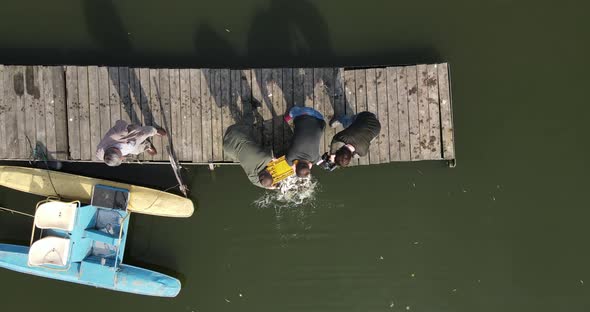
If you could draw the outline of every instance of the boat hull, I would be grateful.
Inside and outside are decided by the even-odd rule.
[[[169,193],[144,187],[105,180],[48,170],[13,166],[0,166],[0,185],[6,187],[25,192],[47,197],[54,196],[86,202],[90,201],[94,185],[98,184],[130,190],[128,210],[132,212],[167,217],[190,217],[194,211],[194,206],[191,200]]]
[[[19,272],[38,276],[48,278],[108,289],[116,291],[131,293],[142,295],[165,297],[175,297],[179,292],[181,288],[180,281],[172,277],[153,271],[133,266],[122,264],[118,266],[114,281],[102,283],[96,281],[101,279],[95,279],[94,282],[82,279],[80,276],[85,274],[82,270],[79,262],[71,264],[67,270],[55,270],[38,267],[32,267],[27,264],[28,258],[29,247],[16,245],[0,244],[0,267]]]

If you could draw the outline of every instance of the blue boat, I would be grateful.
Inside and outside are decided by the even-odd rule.
[[[95,185],[90,205],[82,205],[79,201],[67,202],[51,199],[39,202],[36,208],[30,246],[0,244],[0,267],[28,274],[124,292],[150,296],[175,297],[182,287],[178,279],[160,273],[134,266],[123,264],[123,259],[130,217],[130,213],[127,209],[129,190],[100,185]]]

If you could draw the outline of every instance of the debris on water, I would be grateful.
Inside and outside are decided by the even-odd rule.
[[[415,182],[412,182],[412,185],[415,189],[416,185]]]
[[[584,281],[582,280],[580,280],[580,282],[583,286],[584,285]]]
[[[462,192],[465,193],[467,193],[467,190],[464,188],[462,188]]]
[[[421,175],[423,175],[423,172],[419,169],[417,169],[417,172]]]
[[[492,200],[495,201],[496,200],[495,196],[492,195]]]
[[[384,260],[384,257],[382,256],[380,256],[380,260]]]
[[[225,31],[229,33],[230,31],[230,30],[226,28]]]
[[[389,306],[391,308],[395,307],[394,306],[394,302],[392,300]]]
[[[412,278],[415,277],[415,273],[412,273],[411,276]]]
[[[231,303],[231,301],[226,298],[223,299],[228,303]]]
[[[479,279],[476,281],[479,283],[482,281]]]
[[[499,185],[495,186],[498,188],[496,189],[501,189],[501,186]]]
[[[457,290],[456,288],[451,291],[455,292],[457,291]]]
[[[239,297],[243,297],[242,293],[239,293]]]
[[[410,310],[410,306],[406,306],[406,310],[410,311],[408,310]]]
[[[417,241],[416,241],[412,244],[417,245],[420,243]]]

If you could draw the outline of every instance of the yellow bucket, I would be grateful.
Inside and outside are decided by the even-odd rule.
[[[292,168],[287,162],[285,156],[279,158],[270,162],[267,166],[267,170],[271,173],[273,180],[273,185],[281,181],[294,174],[294,170]]]

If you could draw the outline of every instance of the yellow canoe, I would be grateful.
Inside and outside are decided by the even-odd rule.
[[[55,171],[13,166],[0,166],[0,185],[9,188],[46,197],[56,196],[66,199],[78,200],[89,203],[93,186],[98,184],[127,189],[130,191],[128,209],[132,212],[159,216],[174,217],[189,217],[193,214],[194,208],[192,201],[183,197],[169,193],[144,187],[98,179]]]

